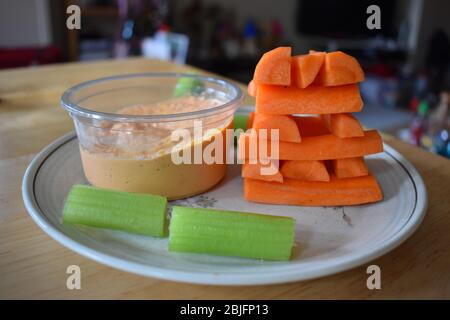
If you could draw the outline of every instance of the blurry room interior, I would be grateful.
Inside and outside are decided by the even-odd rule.
[[[365,126],[376,128],[445,156],[449,156],[449,134],[450,54],[450,0],[362,0],[348,1],[322,0],[290,0],[278,1],[275,6],[271,0],[248,1],[236,0],[77,0],[1,0],[0,5],[0,69],[31,66],[44,64],[141,56],[189,64],[246,83],[252,79],[252,72],[262,53],[280,45],[291,45],[295,54],[307,53],[309,49],[320,51],[342,50],[357,57],[366,73],[366,81],[360,85],[365,104],[364,111],[357,115]],[[366,26],[366,7],[375,3],[381,7],[381,30],[369,30]],[[68,30],[66,26],[66,7],[77,4],[81,9],[81,30]]]

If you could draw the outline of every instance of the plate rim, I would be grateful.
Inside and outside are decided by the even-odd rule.
[[[227,274],[221,274],[213,272],[166,269],[131,261],[111,255],[82,244],[68,236],[50,223],[40,209],[34,194],[34,180],[41,166],[51,154],[63,145],[76,137],[75,131],[71,131],[52,142],[37,154],[30,163],[25,172],[22,182],[22,195],[25,207],[33,220],[44,232],[65,247],[89,259],[110,267],[142,276],[174,281],[196,284],[219,285],[258,285],[282,283],[309,280],[334,274],[360,266],[377,258],[396,248],[413,234],[422,222],[427,210],[428,197],[425,185],[422,178],[416,169],[404,156],[383,141],[384,150],[396,160],[407,173],[415,186],[417,198],[415,207],[410,217],[400,230],[391,237],[387,241],[356,256],[352,256],[337,263],[318,268],[314,270],[278,273],[264,272],[259,272],[255,274],[237,274],[233,273]]]

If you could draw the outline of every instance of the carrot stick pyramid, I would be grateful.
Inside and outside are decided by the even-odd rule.
[[[256,67],[253,79],[249,85],[249,94],[256,97],[256,111],[249,116],[248,131],[239,138],[239,156],[245,158],[242,173],[244,180],[244,196],[247,200],[261,203],[318,206],[358,205],[383,200],[382,192],[374,176],[369,173],[363,156],[383,152],[382,138],[376,130],[364,131],[360,123],[351,113],[362,111],[363,103],[357,83],[364,81],[364,73],[356,59],[340,51],[327,53],[311,51],[307,54],[291,57],[291,47],[280,47],[264,54]],[[278,143],[276,153],[272,146],[270,130],[278,129]],[[259,150],[264,146],[267,158],[263,159]],[[261,129],[266,129],[266,135],[260,135]],[[256,157],[252,158],[252,150],[256,152]],[[273,167],[271,171],[263,171],[268,167]]]

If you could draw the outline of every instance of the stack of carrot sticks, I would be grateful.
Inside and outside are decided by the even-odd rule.
[[[239,155],[245,158],[242,170],[244,181],[244,195],[247,200],[262,203],[314,206],[334,206],[363,204],[382,200],[382,192],[374,176],[369,173],[363,156],[383,152],[382,139],[376,130],[364,131],[359,121],[350,113],[362,111],[363,103],[360,94],[358,83],[364,80],[364,73],[356,59],[340,51],[327,53],[311,51],[307,54],[291,57],[291,47],[280,47],[264,54],[256,67],[253,78],[248,87],[249,94],[256,97],[256,111],[250,115],[247,127],[251,128],[239,138]],[[272,129],[278,129],[278,153],[271,152],[271,133]],[[261,148],[263,142],[267,151],[267,157],[262,158],[261,152],[256,152],[256,157],[251,158],[252,147]],[[275,166],[275,170],[264,171],[264,166]],[[261,131],[266,131],[267,135],[261,135]]]

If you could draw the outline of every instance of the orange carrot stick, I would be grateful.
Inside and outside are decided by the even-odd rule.
[[[292,86],[285,87],[281,86],[263,85],[258,85],[258,94],[256,98],[256,112],[271,114],[327,114],[332,113],[355,112],[360,111],[363,105],[358,86],[353,84],[343,86],[331,87],[309,86],[303,89]]]
[[[376,130],[364,131],[364,137],[359,137],[345,138],[341,139],[331,134],[325,135],[307,137],[303,137],[301,143],[295,143],[279,141],[279,160],[328,160],[355,157],[378,153],[383,151],[382,138]],[[239,137],[239,158],[248,158],[250,153],[250,145],[251,141],[256,141],[256,149],[263,143],[257,136],[253,139],[249,133],[245,133]],[[267,157],[271,158],[271,145],[270,141],[266,141],[267,149]],[[259,154],[259,149],[256,153]]]
[[[317,206],[331,206],[354,205],[376,202],[382,200],[383,197],[382,192],[376,180],[372,175],[362,177],[338,179],[332,175],[330,182],[304,181],[285,178],[283,184],[252,179],[244,178],[244,196],[246,200],[263,203],[274,204],[294,205]]]
[[[324,162],[322,161],[311,161],[291,160],[287,160],[282,163],[280,171],[284,178],[288,178],[300,180],[313,181],[329,181],[330,177]]]
[[[352,114],[346,113],[339,114],[333,114],[321,115],[324,122],[330,131],[335,135],[340,138],[344,138],[361,136],[365,135],[363,129],[360,123]]]
[[[354,177],[365,176],[369,174],[368,169],[363,158],[364,157],[354,157],[356,158],[336,159],[331,161],[333,171],[337,178],[347,178]]]
[[[321,135],[330,134],[331,133],[324,122],[321,117],[317,116],[298,116],[293,118],[296,122],[301,136],[304,137],[308,137]]]
[[[259,113],[255,113],[252,127],[257,130],[262,129],[266,129],[268,132],[268,137],[270,137],[270,129],[279,129],[279,140],[289,142],[301,142],[301,137],[296,122],[291,116],[283,115],[270,115]]]
[[[242,164],[242,177],[246,178],[250,178],[259,180],[268,181],[283,182],[283,176],[275,166],[274,162],[272,160],[268,165],[264,165],[260,163],[250,164],[252,163],[246,163]],[[274,165],[273,169],[277,169],[274,174],[268,174],[272,172],[262,170],[262,168],[268,168]]]
[[[325,57],[325,52],[310,52],[310,54],[301,55],[292,57],[291,64],[291,82],[295,85],[300,88],[305,88],[311,84],[315,79],[324,61]]]
[[[248,117],[247,124],[246,128],[249,129],[253,127],[253,125],[255,114],[254,112],[250,112]]]
[[[260,60],[257,65],[255,69],[253,80],[258,84],[286,85],[290,85],[291,81],[291,47],[279,47],[265,53]]]
[[[255,81],[251,80],[248,85],[247,90],[248,94],[253,97],[256,97],[257,91],[257,85],[253,82]]]
[[[364,73],[359,63],[355,58],[340,51],[326,53],[325,60],[314,82],[314,84],[325,86],[336,86],[355,83],[364,81]]]

